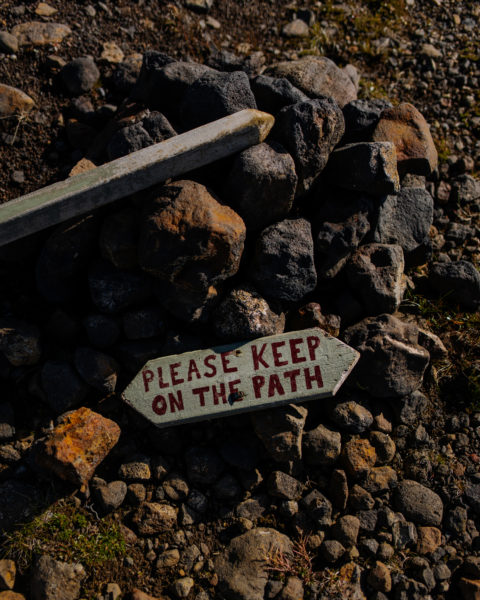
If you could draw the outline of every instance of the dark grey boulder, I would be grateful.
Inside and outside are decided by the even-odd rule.
[[[308,495],[303,498],[301,502],[307,511],[310,517],[318,527],[323,528],[329,527],[332,522],[332,504],[319,490],[313,489]]]
[[[456,203],[462,205],[473,203],[480,204],[480,181],[467,174],[464,174],[457,177],[453,180],[449,200],[449,202]]]
[[[15,367],[28,366],[35,365],[39,361],[41,356],[40,333],[39,329],[34,325],[22,320],[11,317],[0,318],[0,351],[10,364]]]
[[[173,58],[166,54],[158,51],[149,50],[144,53],[139,76],[133,89],[130,95],[133,100],[149,101],[154,94],[158,85],[157,77],[157,72],[170,63],[177,62]]]
[[[186,91],[180,109],[181,120],[184,129],[189,130],[224,117],[247,108],[257,108],[254,96],[251,90],[248,77],[243,71],[228,73],[212,71],[204,74],[193,82]]]
[[[142,127],[145,129],[152,139],[155,144],[175,136],[177,133],[167,118],[160,112],[156,111],[152,111],[142,118]]]
[[[373,241],[384,244],[398,244],[403,248],[406,260],[425,240],[433,223],[433,200],[431,196],[424,188],[403,188],[398,195],[388,195],[378,208],[378,216],[376,225],[373,231]]]
[[[256,230],[261,229],[274,222],[286,217],[292,207],[296,189],[297,181],[294,162],[290,154],[279,144],[275,142],[257,144],[245,150],[237,155],[227,176],[222,198],[241,216],[249,230]]]
[[[345,265],[348,259],[357,248],[370,230],[370,217],[373,211],[373,202],[369,197],[343,191],[340,196],[329,194],[314,219],[315,241],[315,254],[318,277],[322,279],[329,279],[335,277]]]
[[[115,391],[119,369],[117,362],[110,356],[96,350],[86,347],[79,347],[75,352],[74,358],[75,366],[82,378],[86,383],[102,393],[107,395]]]
[[[374,128],[378,121],[383,110],[392,106],[388,101],[381,99],[358,99],[350,102],[342,108],[345,121],[345,135],[342,141],[346,144],[354,142],[365,142],[370,141]]]
[[[200,447],[192,447],[185,453],[185,462],[187,469],[188,479],[190,484],[199,485],[210,485],[217,481],[225,468],[225,464],[219,455],[214,451],[208,448]]]
[[[88,392],[88,387],[78,375],[73,367],[69,362],[62,360],[47,361],[42,368],[41,373],[41,382],[43,390],[45,394],[45,399],[49,406],[58,414],[60,414],[78,406],[83,402]]]
[[[149,281],[144,275],[122,270],[116,269],[106,261],[98,261],[89,268],[88,279],[91,297],[93,303],[101,312],[110,313],[117,313],[145,300],[151,295],[151,286]]]
[[[375,317],[369,317],[345,330],[343,337],[344,341],[358,350],[361,356],[352,374],[351,379],[372,395],[380,398],[405,396],[415,391],[421,386],[425,370],[429,362],[429,353],[418,344],[418,329],[415,325],[403,322],[391,315],[385,314]]]
[[[430,265],[428,281],[434,290],[448,302],[457,303],[470,310],[478,310],[480,303],[480,274],[476,267],[470,262],[465,260],[461,260],[456,262],[436,262]]]
[[[338,428],[353,433],[362,433],[368,430],[372,426],[374,419],[372,413],[364,405],[357,401],[355,395],[354,398],[339,402],[334,400],[327,405],[327,408],[329,417]]]
[[[90,92],[100,77],[100,73],[95,63],[92,58],[82,57],[71,61],[64,66],[60,72],[60,76],[65,86],[70,94],[76,96]]]
[[[357,249],[348,262],[346,269],[348,281],[351,288],[362,302],[366,314],[370,316],[386,312],[393,313],[398,309],[405,290],[404,265],[403,249],[397,245],[375,244],[366,244]]]
[[[443,503],[440,497],[434,491],[415,481],[411,480],[404,480],[399,483],[395,493],[395,505],[398,510],[403,513],[406,518],[420,525],[433,526],[440,526],[443,516]]]
[[[158,109],[166,113],[168,117],[178,117],[180,105],[187,90],[200,76],[208,72],[216,72],[208,66],[199,63],[170,60],[161,65],[161,59],[158,64],[154,65],[154,61],[150,61],[149,69],[142,69],[139,79],[142,83],[137,85],[134,91],[135,95],[139,95],[143,101],[152,109]]]
[[[126,338],[130,340],[146,339],[162,335],[166,330],[165,316],[164,312],[158,307],[154,306],[146,306],[146,307],[130,310],[124,313],[123,318],[123,327]]]
[[[285,316],[280,310],[275,311],[253,288],[244,287],[232,290],[216,309],[213,315],[213,322],[215,333],[218,337],[227,341],[253,339],[259,337],[283,333],[285,325]]]
[[[400,186],[395,147],[391,142],[359,142],[342,146],[331,153],[325,172],[332,185],[356,191],[362,191],[375,196],[382,196],[399,192]]]
[[[304,459],[308,464],[318,466],[331,465],[335,463],[339,456],[341,451],[341,434],[337,431],[333,431],[320,423],[316,428],[304,433],[302,443]]]
[[[331,96],[341,107],[357,98],[357,92],[355,84],[347,73],[336,66],[334,62],[325,57],[311,56],[306,56],[298,60],[281,62],[266,69],[264,75],[280,78],[286,78],[295,86],[311,98],[317,98],[321,96]]]
[[[102,256],[111,262],[116,268],[123,269],[132,269],[138,266],[137,253],[138,231],[136,220],[137,220],[135,209],[127,208],[107,215],[103,223],[99,240]]]
[[[149,146],[153,144],[153,140],[146,130],[143,127],[141,123],[137,123],[118,130],[112,137],[107,147],[107,154],[110,161],[121,157]]]
[[[71,221],[61,225],[53,232],[47,240],[39,256],[36,267],[36,280],[38,289],[43,297],[53,303],[61,303],[73,298],[77,294],[82,281],[81,273],[86,267],[97,246],[97,237],[98,223],[95,217],[89,215],[74,222]]]
[[[278,141],[292,154],[295,163],[298,180],[297,195],[307,192],[315,182],[326,165],[330,154],[344,134],[344,122],[343,115],[338,105],[332,98],[323,97],[289,106],[279,111],[271,136]]]
[[[251,81],[251,87],[256,100],[258,109],[269,113],[275,115],[284,107],[301,102],[307,101],[309,97],[296,87],[286,78],[282,78],[270,77],[266,75],[259,75]]]
[[[83,321],[83,325],[90,343],[95,347],[100,349],[109,347],[116,343],[120,336],[120,328],[115,318],[107,315],[95,314],[86,316]]]
[[[257,288],[265,297],[289,301],[299,301],[316,287],[317,279],[314,262],[314,249],[310,223],[302,218],[297,219],[285,220],[277,224],[267,227],[260,235],[257,241],[254,260],[251,268],[250,275]]]

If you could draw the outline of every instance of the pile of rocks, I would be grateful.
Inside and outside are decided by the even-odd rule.
[[[258,108],[275,115],[275,126],[265,142],[218,163],[1,250],[5,289],[0,326],[0,375],[6,392],[0,406],[0,526],[8,527],[27,516],[37,493],[33,481],[54,474],[78,487],[101,514],[116,512],[128,527],[131,543],[141,548],[152,571],[148,591],[204,600],[214,595],[233,600],[320,598],[327,593],[353,593],[356,597],[441,598],[457,583],[465,598],[475,598],[480,589],[480,537],[473,521],[480,508],[477,475],[469,472],[464,489],[451,493],[438,463],[439,482],[432,486],[434,447],[423,423],[433,406],[420,389],[431,362],[446,356],[441,339],[397,314],[407,286],[417,286],[475,311],[480,307],[480,274],[468,259],[455,261],[432,244],[437,155],[426,121],[411,103],[394,106],[380,100],[357,100],[358,76],[353,66],[340,69],[328,59],[314,56],[270,66],[261,74],[177,61],[159,52],[146,52],[136,82],[127,68],[120,66],[112,79],[128,96],[118,108],[107,105],[95,111],[85,96],[99,78],[94,61],[82,57],[66,64],[58,75],[73,97],[66,125],[71,144],[85,153],[73,172],[119,157],[244,108]],[[154,430],[114,397],[149,358],[313,326],[324,328],[362,352],[347,387],[335,400],[262,412],[243,418],[179,429]],[[35,566],[32,589],[59,589],[51,582],[62,575],[63,563]],[[478,209],[477,182],[464,178],[451,187],[459,202]],[[302,552],[306,562],[298,566],[299,536],[309,535]],[[422,278],[412,279],[405,270],[426,265]],[[178,575],[170,585],[160,583],[168,568]],[[308,556],[314,557],[314,577],[304,575]],[[469,426],[469,415],[461,414],[455,432]],[[36,429],[35,436],[22,436],[25,424]],[[84,570],[70,566],[79,582]]]

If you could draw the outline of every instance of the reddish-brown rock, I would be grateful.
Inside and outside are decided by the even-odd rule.
[[[438,155],[427,122],[419,111],[412,105],[408,103],[402,103],[395,107],[384,110],[372,136],[373,141],[389,141],[394,143],[397,154],[398,169],[400,173],[411,173],[421,175],[428,175],[437,167]]]
[[[235,274],[238,270],[244,246],[246,230],[243,220],[230,208],[220,203],[203,185],[190,181],[180,181],[161,187],[157,196],[145,213],[142,220],[138,254],[141,267],[167,285],[162,287],[163,301],[168,303],[168,297],[174,297],[177,306],[176,315],[190,317],[197,300],[199,308],[207,301],[215,284]],[[188,300],[190,311],[184,310],[181,305],[184,295]]]
[[[77,485],[82,485],[89,481],[97,467],[107,455],[117,442],[121,432],[120,427],[113,421],[85,407],[65,414],[59,423],[48,437],[40,443],[35,456],[36,463],[42,469],[52,471],[62,479],[69,481]]]
[[[21,594],[9,590],[7,591],[0,592],[0,600],[25,600],[25,597]]]
[[[442,536],[441,532],[438,528],[434,527],[425,526],[423,527],[417,527],[418,540],[417,541],[417,552],[420,554],[429,554],[435,551],[440,545]]]

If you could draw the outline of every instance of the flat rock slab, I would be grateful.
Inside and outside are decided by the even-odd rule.
[[[123,399],[145,417],[159,427],[267,408],[293,402],[299,402],[331,396],[335,394],[358,360],[358,352],[319,329],[302,330],[245,342],[156,359],[148,362],[123,393]]]
[[[71,33],[71,28],[64,24],[45,22],[34,22],[21,23],[12,29],[12,33],[18,40],[20,46],[26,45],[41,46],[60,43],[65,37]]]
[[[14,115],[24,115],[30,112],[34,105],[34,100],[24,92],[14,87],[2,84],[0,84],[0,117],[10,117]]]

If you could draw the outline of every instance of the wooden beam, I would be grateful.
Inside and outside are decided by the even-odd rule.
[[[251,109],[247,109],[143,149],[93,169],[0,205],[0,246],[93,210],[173,177],[186,173],[259,143],[265,139],[274,123],[274,118],[267,113]]]

